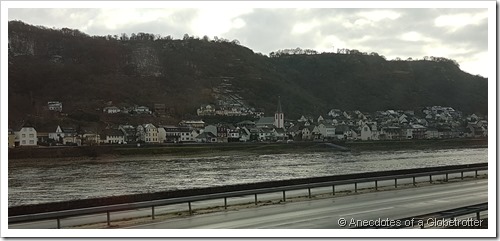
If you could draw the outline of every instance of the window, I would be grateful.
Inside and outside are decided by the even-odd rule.
[[[26,140],[22,140],[22,144],[26,144]]]
[[[25,138],[27,136],[24,134],[22,134],[22,138]]]
[[[34,134],[29,134],[30,139],[31,138],[34,138]]]

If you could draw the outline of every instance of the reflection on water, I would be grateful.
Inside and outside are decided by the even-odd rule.
[[[39,167],[9,167],[8,191],[9,201],[9,206],[109,196],[205,187],[288,179],[390,170],[487,162],[487,149],[449,149],[445,150],[426,150],[380,151],[353,153],[345,152],[330,152],[295,154],[260,155],[173,158],[169,157],[130,157],[104,162],[85,161],[78,164],[45,164]]]

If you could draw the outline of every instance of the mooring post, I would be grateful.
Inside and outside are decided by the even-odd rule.
[[[227,209],[227,197],[224,197],[224,208]]]
[[[110,213],[111,212],[107,211],[107,225],[110,226]]]
[[[445,181],[448,182],[448,173],[446,173]]]
[[[378,182],[379,181],[375,180],[375,189],[377,192],[378,188]]]
[[[480,220],[480,212],[476,212],[476,219],[479,220]]]
[[[189,212],[190,215],[192,215],[192,213],[191,202],[188,202]]]
[[[155,217],[155,206],[152,206],[152,218],[154,221]]]
[[[464,172],[462,170],[461,175],[461,177],[462,181],[464,176],[463,175]]]
[[[475,178],[479,177],[478,176],[478,170],[475,170]]]
[[[431,184],[432,184],[432,175],[429,175],[429,179]]]
[[[311,198],[311,188],[308,188],[308,197]]]
[[[255,195],[255,205],[257,205],[258,204],[257,195],[256,193]]]
[[[397,178],[393,179],[395,180],[395,188],[397,188]]]
[[[334,196],[335,194],[335,185],[332,185],[332,192]]]
[[[57,229],[60,229],[61,227],[60,223],[60,219],[58,217],[57,220]]]
[[[286,197],[285,190],[283,190],[283,201],[286,202]]]
[[[413,186],[416,186],[415,176],[413,176]]]
[[[357,182],[355,182],[354,185],[355,189],[355,193],[357,193]]]

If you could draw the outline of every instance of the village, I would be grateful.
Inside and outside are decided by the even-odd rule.
[[[235,123],[207,123],[200,119],[194,120],[183,120],[173,125],[161,125],[154,123],[147,123],[136,125],[122,124],[100,131],[89,129],[80,129],[70,126],[57,125],[50,129],[41,130],[31,123],[25,123],[17,129],[9,129],[9,148],[22,147],[53,146],[80,146],[133,144],[138,146],[143,145],[158,145],[166,143],[214,143],[237,142],[269,142],[320,141],[362,141],[440,139],[463,138],[485,138],[488,134],[488,128],[487,117],[480,117],[474,114],[463,116],[462,112],[449,107],[433,106],[424,108],[420,114],[413,111],[393,110],[377,111],[373,113],[367,113],[356,110],[352,111],[332,109],[324,116],[314,117],[303,115],[297,120],[286,119],[279,100],[274,116],[263,116],[263,112],[251,112],[256,122],[251,119]],[[234,116],[246,116],[250,113],[233,109],[229,111],[222,111],[211,105],[204,105],[196,112],[200,118],[209,115]],[[128,109],[121,109],[113,106],[103,108],[103,113],[111,115],[125,111],[150,115],[156,112],[163,112],[165,107],[161,105],[156,105],[153,112],[146,106],[138,106]],[[62,102],[52,101],[47,103],[48,110],[56,112],[62,112]]]

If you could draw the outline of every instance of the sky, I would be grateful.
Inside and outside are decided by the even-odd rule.
[[[402,58],[421,59],[425,56],[443,57],[456,60],[465,72],[486,77],[491,73],[488,54],[488,8],[457,7],[457,3],[449,2],[436,9],[434,2],[423,2],[415,8],[391,8],[394,4],[386,4],[376,8],[370,7],[358,8],[366,4],[347,5],[326,3],[294,3],[286,4],[278,3],[269,7],[249,4],[232,4],[227,2],[181,4],[149,4],[131,5],[127,2],[123,4],[109,4],[102,7],[93,4],[89,9],[87,5],[78,4],[63,8],[57,8],[57,3],[44,8],[8,8],[8,20],[20,20],[29,24],[40,25],[47,27],[78,29],[90,35],[116,35],[142,32],[162,35],[180,39],[187,33],[201,38],[205,35],[212,39],[216,36],[231,40],[237,39],[242,45],[266,55],[274,51],[291,48],[313,49],[319,52],[335,52],[340,48],[354,49],[368,53],[375,52],[389,59]]]

